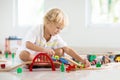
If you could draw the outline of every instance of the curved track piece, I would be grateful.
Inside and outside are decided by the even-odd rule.
[[[80,68],[76,70],[102,70],[111,68],[113,66],[109,67],[107,66],[96,68],[98,67],[96,67],[90,66],[92,67],[84,68]],[[71,59],[67,57],[61,57],[67,60],[73,64],[79,67],[83,66],[79,64]]]
[[[77,66],[81,67],[81,65],[71,59],[67,57],[61,57],[67,60],[71,63]]]
[[[0,69],[0,72],[7,72],[15,69],[19,67],[27,64],[31,64],[33,62],[31,61],[26,61],[28,62],[24,62],[20,64],[10,68]]]
[[[52,71],[55,71],[55,66],[52,60],[47,54],[48,53],[40,53],[36,55],[33,60],[30,66],[29,71],[32,71],[32,68],[35,63],[39,64],[38,63],[40,64],[41,63],[50,63],[52,68]]]
[[[0,60],[0,62],[7,62],[7,60]]]
[[[99,56],[103,56],[108,55],[106,56],[114,55],[112,56],[119,55],[118,53],[98,53],[96,54],[86,54],[87,55],[94,55]],[[85,54],[84,54],[84,55],[85,55]]]
[[[88,67],[90,68],[86,68],[78,69],[79,70],[103,70],[108,68],[96,68]]]
[[[27,64],[31,64],[33,62],[31,61],[26,61],[28,62],[24,62],[15,66],[9,68],[1,69],[0,68],[0,72],[8,72],[13,70],[17,68]],[[60,64],[62,63],[56,62],[52,62],[55,64]],[[41,65],[42,65],[42,64],[41,63]],[[44,65],[44,64],[43,63],[43,65]]]

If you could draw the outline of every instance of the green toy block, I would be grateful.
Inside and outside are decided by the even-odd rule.
[[[17,73],[22,73],[22,68],[17,68]]]
[[[96,67],[101,67],[101,63],[99,61],[96,65]]]
[[[9,53],[7,51],[5,54],[5,58],[8,58]]]
[[[96,59],[96,55],[89,55],[89,61],[91,62]]]
[[[65,67],[63,62],[60,67],[61,72],[65,72]]]
[[[14,55],[16,54],[12,53],[12,59],[14,59]]]

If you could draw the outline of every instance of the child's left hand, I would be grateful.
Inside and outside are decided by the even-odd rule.
[[[91,63],[86,59],[84,59],[83,62],[85,68],[92,66],[91,65]]]

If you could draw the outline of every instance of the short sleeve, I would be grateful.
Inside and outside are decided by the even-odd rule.
[[[35,27],[29,30],[24,39],[23,38],[23,42],[29,41],[33,43],[35,42],[36,38],[36,37],[40,31],[39,30],[39,26]]]
[[[61,48],[67,46],[67,43],[59,36],[57,36],[56,44],[55,48]]]

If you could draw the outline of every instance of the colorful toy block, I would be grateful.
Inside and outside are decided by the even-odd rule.
[[[5,64],[1,64],[1,68],[4,69],[5,69]]]
[[[5,58],[8,58],[9,53],[7,51],[5,54]]]
[[[96,65],[96,67],[101,67],[101,63],[99,61]]]
[[[56,61],[56,59],[54,57],[50,58],[54,61]]]
[[[57,60],[59,60],[59,56],[55,55],[54,58]]]
[[[69,64],[69,63],[66,59],[62,58],[59,59],[60,62],[65,64]]]
[[[81,64],[81,67],[84,68],[86,66],[83,64]]]
[[[22,73],[22,68],[17,68],[17,73]]]
[[[60,71],[63,72],[65,72],[65,67],[63,62],[60,67]]]
[[[12,59],[14,59],[14,55],[16,54],[12,53]]]
[[[88,60],[91,62],[96,59],[96,55],[87,55]]]
[[[69,72],[70,72],[71,69],[70,68],[66,68],[66,71]]]
[[[76,66],[74,65],[69,65],[66,69],[67,72],[74,71],[76,70]]]
[[[115,62],[120,62],[120,55],[116,55],[114,59]]]

